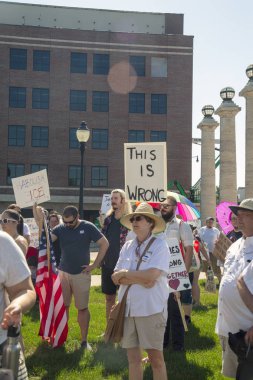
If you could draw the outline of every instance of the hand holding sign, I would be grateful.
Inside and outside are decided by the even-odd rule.
[[[28,175],[15,178],[12,179],[13,188],[16,202],[21,208],[32,206],[35,202],[39,204],[50,200],[50,195],[47,174],[47,170],[45,169]]]

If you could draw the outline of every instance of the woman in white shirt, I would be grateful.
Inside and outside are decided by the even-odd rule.
[[[154,380],[167,380],[167,374],[163,354],[163,340],[167,317],[167,301],[169,293],[167,278],[170,256],[168,247],[166,242],[159,238],[152,238],[152,233],[158,233],[164,231],[165,227],[165,223],[162,218],[155,215],[151,206],[146,203],[141,203],[133,213],[123,216],[120,221],[126,227],[134,231],[136,235],[135,240],[127,241],[123,247],[112,278],[116,285],[120,285],[119,292],[119,302],[122,298],[128,285],[132,284],[127,294],[126,311],[124,325],[124,331],[122,341],[122,347],[127,349],[128,360],[129,364],[129,380],[141,380],[143,377],[142,362],[142,350],[147,351],[152,368]],[[140,259],[141,261],[138,271],[136,268]]]

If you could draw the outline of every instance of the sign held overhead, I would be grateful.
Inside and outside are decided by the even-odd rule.
[[[131,201],[152,202],[162,202],[166,199],[167,185],[167,167],[166,146],[166,142],[156,142],[152,143],[125,143],[124,146],[125,181],[125,190],[127,199]]]

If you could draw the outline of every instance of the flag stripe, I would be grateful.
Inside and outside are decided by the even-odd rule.
[[[58,347],[66,341],[68,332],[67,318],[66,309],[63,300],[61,284],[55,264],[55,261],[50,234],[47,227],[45,219],[42,227],[40,239],[38,264],[36,280],[36,290],[39,298],[40,314],[40,325],[39,334],[44,339],[50,338],[50,341],[54,347]]]

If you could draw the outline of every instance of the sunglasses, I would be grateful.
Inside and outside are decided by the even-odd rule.
[[[153,220],[148,217],[143,216],[141,215],[137,215],[139,216],[134,216],[129,219],[130,223],[132,223],[136,221],[138,222],[144,219],[148,222],[151,223],[152,221]]]
[[[75,218],[71,221],[64,221],[63,219],[63,223],[66,225],[72,225],[76,220],[76,218]]]
[[[6,219],[1,219],[0,222],[0,224],[15,223],[13,222],[17,223],[17,221],[13,219],[9,219],[5,218]]]
[[[174,207],[176,205],[166,204],[161,204],[161,208],[168,209],[171,207]]]
[[[139,215],[138,216],[134,216],[129,219],[130,223],[132,223],[136,221],[138,222],[144,219],[146,217]]]

